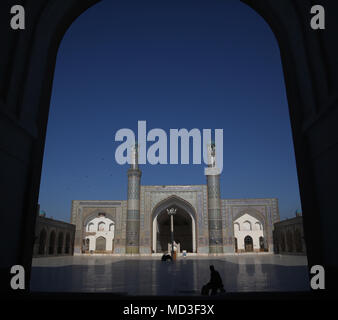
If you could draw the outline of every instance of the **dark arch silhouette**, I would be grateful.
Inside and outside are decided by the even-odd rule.
[[[68,233],[66,234],[65,247],[65,253],[68,254],[70,253],[70,248],[71,244],[70,241],[70,234]]]
[[[64,241],[64,236],[63,232],[59,232],[58,236],[57,245],[57,254],[62,254]]]
[[[294,245],[293,232],[291,230],[287,230],[286,234],[287,244],[288,252],[293,252],[294,250]]]
[[[260,250],[263,251],[265,250],[265,246],[264,237],[260,236],[262,237],[259,237],[259,242]]]
[[[56,233],[53,229],[50,234],[49,241],[49,252],[47,252],[51,255],[53,255],[55,253],[56,237]]]
[[[106,251],[106,238],[102,236],[101,236],[96,239],[95,248],[95,250],[99,252]]]
[[[244,239],[244,247],[246,252],[252,252],[253,250],[253,240],[251,236],[246,236]]]
[[[297,228],[298,229],[294,230],[294,239],[295,247],[295,251],[299,253],[303,251],[302,240],[301,233],[299,229]]]
[[[317,4],[325,5],[330,27],[323,32],[314,32],[309,27],[310,2],[287,0],[241,0],[260,14],[269,25],[277,39],[280,49],[290,114],[303,214],[304,231],[309,265],[325,265],[327,284],[333,288],[338,287],[338,255],[323,252],[338,252],[331,239],[337,239],[336,226],[337,216],[331,214],[338,211],[338,205],[335,194],[338,186],[338,173],[335,166],[338,161],[337,95],[338,73],[336,34],[338,30],[338,22],[334,15],[338,10],[338,2],[318,0]],[[18,221],[22,221],[19,228],[12,230],[10,221],[3,220],[3,229],[11,231],[11,243],[5,243],[9,233],[4,232],[0,237],[0,243],[6,244],[1,247],[2,259],[0,263],[1,275],[6,279],[8,273],[7,266],[19,264],[24,266],[27,274],[25,287],[29,290],[29,278],[34,239],[34,231],[41,171],[53,76],[58,46],[65,32],[72,22],[84,11],[99,1],[95,0],[74,0],[60,1],[46,0],[38,9],[35,15],[31,17],[29,27],[19,37],[8,28],[0,29],[2,42],[14,44],[7,52],[3,50],[0,54],[2,64],[10,67],[3,80],[13,89],[1,92],[1,107],[7,111],[1,116],[4,144],[4,149],[0,153],[4,173],[2,183],[7,186],[2,198],[3,212],[9,212]],[[16,4],[15,0],[0,3],[1,12],[8,13],[8,6]],[[17,103],[6,104],[9,100]],[[28,174],[18,175],[20,171]]]
[[[39,239],[39,243],[38,254],[40,255],[44,255],[46,252],[46,245],[47,237],[47,233],[45,229],[42,229],[40,232]]]

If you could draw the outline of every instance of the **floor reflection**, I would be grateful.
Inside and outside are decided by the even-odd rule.
[[[120,295],[199,295],[202,286],[210,280],[209,265],[213,264],[221,276],[227,292],[272,291],[304,291],[309,290],[309,281],[307,271],[307,262],[306,257],[301,256],[253,255],[238,255],[218,257],[192,257],[180,258],[173,263],[160,261],[160,257],[144,257],[138,258],[134,257],[90,256],[58,257],[33,259],[33,264],[31,282],[31,290],[37,292],[111,292]]]

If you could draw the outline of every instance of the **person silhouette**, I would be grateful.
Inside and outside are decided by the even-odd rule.
[[[211,296],[216,295],[218,290],[223,293],[225,291],[221,276],[220,275],[218,271],[216,271],[213,265],[210,265],[210,280],[202,289],[202,295],[209,295],[210,289],[211,291]]]
[[[162,261],[169,261],[167,260],[172,261],[173,260],[171,256],[172,255],[170,255],[166,252],[162,255],[161,260]]]

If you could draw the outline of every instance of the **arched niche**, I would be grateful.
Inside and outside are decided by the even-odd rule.
[[[152,249],[155,254],[158,248],[157,249],[158,243],[157,239],[158,233],[158,219],[159,215],[163,215],[167,214],[165,209],[173,208],[177,209],[179,212],[183,212],[190,217],[191,226],[192,248],[192,252],[197,252],[197,231],[196,214],[195,210],[191,204],[185,200],[177,196],[171,196],[159,202],[154,208],[152,212],[151,226],[152,234]],[[162,248],[163,251],[168,251],[164,248]],[[174,231],[174,238],[175,236],[175,229]]]

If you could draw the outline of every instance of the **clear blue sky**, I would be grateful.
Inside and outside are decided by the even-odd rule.
[[[39,199],[41,207],[49,216],[66,221],[70,220],[71,200],[125,200],[127,191],[127,165],[121,166],[116,163],[114,155],[119,143],[114,141],[115,132],[121,128],[129,128],[137,132],[137,120],[146,120],[148,129],[163,128],[168,134],[170,128],[200,128],[224,128],[224,162],[221,180],[221,193],[223,198],[233,198],[278,197],[281,218],[292,217],[297,209],[301,210],[295,161],[284,81],[277,41],[267,24],[258,14],[238,0],[170,1],[147,1],[105,0],[89,9],[76,20],[67,32],[61,44],[58,54],[53,87]],[[142,165],[142,185],[187,184],[205,184],[204,165]]]

